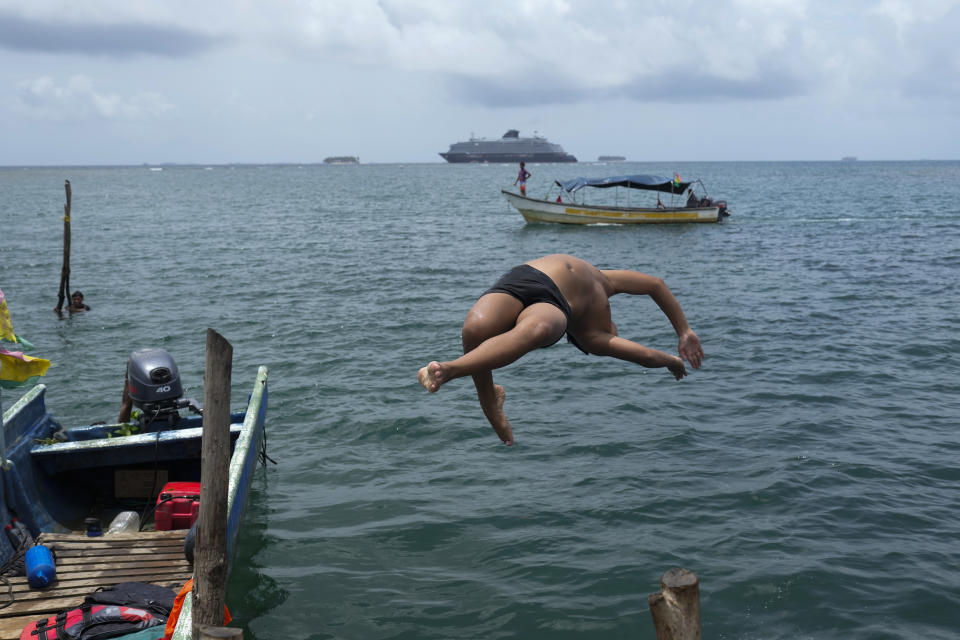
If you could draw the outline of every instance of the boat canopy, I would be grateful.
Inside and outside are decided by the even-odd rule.
[[[580,177],[562,182],[556,179],[555,184],[568,192],[573,193],[582,188],[587,186],[599,188],[622,187],[680,194],[686,191],[692,182],[677,181],[659,176],[638,174],[636,175],[626,175],[601,178],[588,178]]]

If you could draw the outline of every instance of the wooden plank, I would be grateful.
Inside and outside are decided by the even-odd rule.
[[[75,563],[86,558],[114,558],[119,562],[134,562],[140,560],[145,556],[155,555],[174,558],[186,558],[182,545],[176,546],[164,546],[134,549],[83,549],[77,548],[64,550],[57,548],[50,548],[58,565],[63,564]]]
[[[51,549],[73,552],[79,550],[89,553],[113,553],[122,554],[134,549],[159,550],[182,550],[184,545],[183,541],[173,542],[174,543],[166,542],[155,544],[147,542],[138,544],[129,544],[113,546],[99,545],[95,544],[89,545],[84,545],[77,543],[69,542],[49,543]]]
[[[59,550],[71,550],[78,549],[107,551],[134,548],[140,548],[147,544],[153,549],[170,548],[174,549],[183,547],[183,539],[165,540],[150,541],[146,543],[142,541],[133,540],[125,541],[116,541],[105,543],[87,543],[76,541],[65,541],[46,543],[52,548]]]
[[[78,542],[63,542],[47,543],[50,547],[58,550],[67,551],[79,549],[91,551],[111,551],[115,550],[120,551],[125,549],[138,548],[142,548],[147,544],[152,549],[182,549],[184,544],[183,540],[166,540],[154,542],[138,542],[134,541],[106,544],[85,544]]]
[[[186,581],[192,574],[190,569],[181,569],[165,571],[161,570],[154,570],[149,573],[142,572],[138,574],[120,574],[109,576],[88,577],[88,576],[56,581],[54,586],[42,590],[34,589],[25,583],[12,586],[14,597],[17,601],[24,599],[43,599],[55,591],[59,593],[76,588],[86,589],[84,595],[91,593],[101,587],[106,587],[123,582],[146,582],[155,583],[159,581],[168,582],[175,582],[185,576],[181,583]],[[6,594],[0,593],[0,605],[9,597],[9,590]]]
[[[71,576],[88,575],[93,578],[103,578],[126,575],[131,576],[147,576],[153,574],[161,575],[175,571],[185,571],[189,565],[179,565],[168,568],[162,564],[148,567],[133,566],[114,569],[110,564],[98,564],[90,568],[90,571],[76,571],[70,574],[66,574],[65,578],[69,579]],[[137,582],[144,582],[138,578]]]
[[[192,572],[181,572],[179,573],[171,573],[167,576],[157,575],[152,577],[148,576],[146,580],[132,580],[128,577],[124,576],[101,578],[97,579],[75,580],[63,583],[58,587],[63,589],[80,588],[86,589],[85,595],[95,592],[98,588],[106,588],[124,582],[147,582],[170,588],[178,592],[185,582],[192,576]]]
[[[102,565],[106,568],[113,568],[122,569],[126,567],[172,567],[185,566],[189,564],[182,554],[164,555],[163,553],[151,556],[145,556],[143,560],[128,559],[124,560],[112,560],[108,557],[80,558],[75,558],[57,565],[57,573],[74,573],[88,569],[94,569]]]
[[[58,569],[61,566],[68,567],[98,562],[110,562],[122,565],[127,564],[136,564],[161,560],[174,563],[187,561],[185,555],[182,551],[170,552],[161,551],[153,554],[130,554],[118,556],[108,553],[96,553],[66,556],[55,555]]]
[[[57,566],[73,566],[91,562],[103,562],[107,561],[119,564],[134,564],[162,560],[168,562],[187,562],[186,557],[182,550],[172,552],[161,550],[155,553],[135,554],[129,554],[118,556],[108,553],[95,553],[63,556],[56,554]]]
[[[169,530],[167,531],[144,531],[132,533],[122,533],[93,537],[88,537],[83,532],[64,533],[42,532],[40,538],[43,543],[49,542],[66,541],[88,541],[93,543],[97,542],[126,540],[151,541],[154,539],[175,538],[183,539],[187,535],[187,530]]]
[[[152,563],[151,566],[129,565],[117,568],[107,564],[92,567],[87,571],[79,571],[59,573],[53,585],[89,578],[109,578],[128,574],[132,576],[141,575],[164,575],[175,572],[188,572],[192,570],[190,565],[186,563],[180,563],[172,566],[162,563]],[[10,585],[14,592],[32,591],[43,592],[45,589],[35,589],[29,586],[25,577],[9,578]],[[2,591],[0,591],[0,601],[2,601]]]
[[[81,549],[66,550],[54,549],[57,560],[61,558],[66,559],[82,557],[111,556],[119,559],[132,556],[147,556],[157,554],[158,549],[151,547],[147,548],[141,547],[136,548],[102,549],[79,550]],[[185,557],[181,545],[180,549],[168,547],[160,547],[159,552],[164,555]]]
[[[56,552],[57,578],[51,586],[43,590],[31,588],[25,577],[10,578],[10,591],[0,590],[0,605],[8,600],[12,591],[14,602],[0,609],[0,640],[16,640],[26,624],[81,605],[85,597],[100,588],[107,587],[123,582],[146,582],[166,587],[176,592],[194,573],[183,552],[183,539],[187,532],[183,530],[157,532],[145,532],[90,538],[81,533],[61,534],[42,533],[39,541],[52,547]]]
[[[154,554],[141,556],[131,556],[121,559],[115,559],[109,556],[92,556],[71,558],[57,564],[58,574],[61,568],[64,573],[74,572],[78,570],[103,564],[109,568],[164,566],[185,566],[189,564],[183,554]]]

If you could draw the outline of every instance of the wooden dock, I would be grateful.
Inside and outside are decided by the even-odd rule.
[[[100,588],[124,582],[146,582],[171,588],[176,592],[192,576],[193,568],[186,560],[183,550],[183,541],[187,530],[171,530],[89,537],[82,533],[72,534],[41,533],[39,541],[54,550],[57,578],[51,585],[43,589],[30,588],[25,577],[9,578],[13,600],[12,604],[6,604],[10,599],[10,592],[0,584],[0,629],[0,640],[17,640],[26,625],[36,620],[44,619],[61,611],[78,607],[84,602],[84,597]]]

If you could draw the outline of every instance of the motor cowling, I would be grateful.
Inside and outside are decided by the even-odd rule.
[[[176,364],[168,352],[160,348],[148,348],[133,352],[128,360],[127,369],[128,391],[132,402],[147,415],[157,415],[176,411],[183,393],[179,372]]]

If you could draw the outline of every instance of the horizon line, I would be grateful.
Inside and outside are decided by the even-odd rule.
[[[169,161],[154,163],[110,163],[50,164],[0,164],[0,169],[40,169],[63,168],[132,168],[197,167],[304,166],[400,165],[430,165],[453,166],[500,165],[513,165],[517,162],[452,163],[441,161],[381,161],[346,163],[326,163],[322,161],[310,161],[306,162],[286,161],[259,162],[253,161],[219,162],[175,162]],[[788,160],[633,160],[629,159],[620,161],[594,160],[579,161],[574,163],[529,162],[535,165],[563,164],[567,166],[574,164],[674,164],[721,163],[836,163],[845,165],[876,162],[958,162],[960,159],[916,158],[890,159],[869,159],[857,158],[850,160],[841,158],[836,159],[802,160],[798,159]]]

